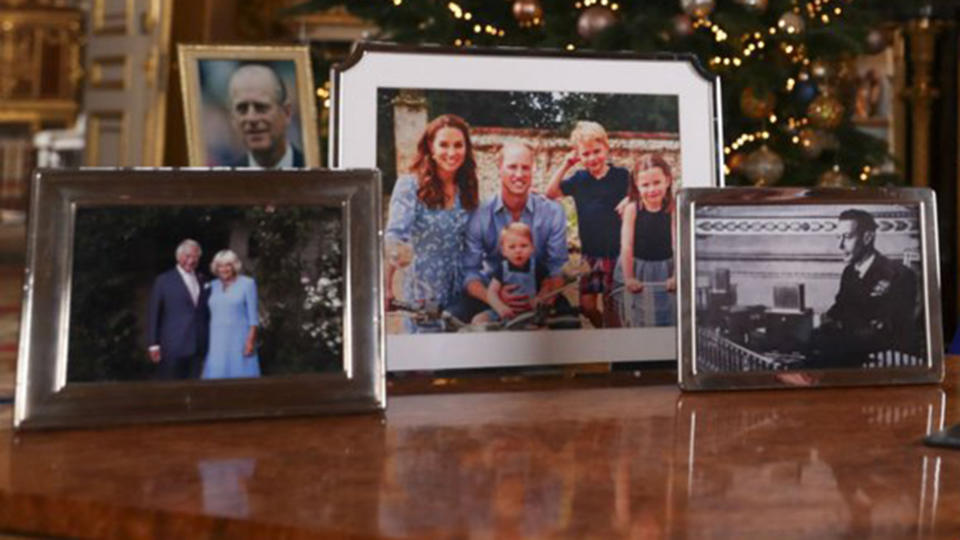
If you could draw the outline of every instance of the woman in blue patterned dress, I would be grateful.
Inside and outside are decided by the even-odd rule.
[[[409,173],[398,178],[391,196],[385,239],[387,249],[386,296],[388,307],[394,297],[393,278],[398,268],[405,268],[401,297],[404,302],[418,306],[435,305],[441,310],[456,301],[462,290],[461,260],[467,221],[478,204],[478,182],[468,124],[457,115],[448,114],[437,117],[427,125],[417,144],[417,154]],[[405,324],[407,333],[439,331],[438,324],[416,323],[407,318]]]
[[[232,250],[221,250],[215,255],[211,264],[211,272],[219,278],[212,282],[208,303],[210,314],[209,345],[202,374],[202,379],[238,378],[243,377],[259,377],[261,372],[255,345],[259,321],[256,283],[253,278],[239,274],[242,266],[238,257]]]

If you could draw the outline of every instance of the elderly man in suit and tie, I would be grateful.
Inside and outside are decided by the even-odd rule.
[[[178,246],[175,253],[177,263],[175,267],[159,275],[155,280],[149,303],[148,330],[148,354],[151,361],[157,365],[156,378],[168,380],[198,378],[200,373],[208,339],[208,315],[207,300],[208,292],[205,288],[203,279],[195,272],[202,251],[200,246],[195,240],[185,239]]]
[[[292,145],[287,137],[287,128],[293,119],[293,109],[283,81],[274,69],[268,64],[252,63],[240,66],[231,76],[229,83],[229,99],[233,125],[248,155],[230,166],[266,169],[297,167],[304,167],[304,157],[301,151]]]

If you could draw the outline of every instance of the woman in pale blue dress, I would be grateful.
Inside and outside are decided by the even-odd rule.
[[[437,117],[427,125],[417,145],[417,154],[409,173],[398,178],[390,199],[389,216],[385,234],[387,252],[386,297],[388,308],[394,299],[393,278],[398,268],[405,268],[401,293],[397,299],[414,307],[443,309],[457,301],[463,287],[461,265],[467,221],[478,204],[478,182],[468,124],[458,116],[449,114]],[[407,317],[404,330],[408,333],[439,331],[438,322],[414,321]]]
[[[242,266],[236,254],[230,250],[221,250],[215,255],[211,265],[211,272],[219,278],[212,281],[208,303],[210,315],[209,347],[205,360],[202,379],[260,377],[259,359],[255,348],[258,323],[257,289],[255,281],[250,277],[239,274]]]

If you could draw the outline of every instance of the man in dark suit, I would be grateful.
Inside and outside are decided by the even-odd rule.
[[[304,167],[304,155],[288,142],[286,132],[292,117],[292,108],[285,85],[280,77],[270,65],[258,63],[242,64],[231,76],[228,87],[232,122],[247,152],[246,157],[229,165],[236,167],[265,168]]]
[[[830,309],[824,313],[822,322],[812,337],[813,349],[808,367],[860,367],[869,360],[869,353],[891,351],[920,355],[924,346],[918,332],[919,326],[916,277],[914,273],[903,265],[882,255],[875,247],[877,224],[871,213],[857,209],[847,209],[839,215],[838,229],[840,238],[839,245],[846,265],[841,277],[839,290]]]
[[[208,289],[204,287],[204,281],[195,270],[201,254],[201,247],[195,240],[187,239],[181,242],[176,250],[176,266],[158,276],[154,283],[149,303],[148,324],[148,355],[151,361],[157,365],[156,378],[165,380],[198,378],[207,346],[209,317],[207,305]]]

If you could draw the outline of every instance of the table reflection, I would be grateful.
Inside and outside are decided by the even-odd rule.
[[[232,459],[200,460],[197,464],[197,468],[202,484],[203,508],[208,513],[215,515],[238,518],[248,517],[250,510],[250,506],[247,490],[247,485],[256,468],[256,459],[248,459],[238,458]]]
[[[565,400],[549,401],[558,394],[545,393],[522,396],[483,395],[454,397],[406,398],[394,402],[388,418],[383,482],[380,493],[379,532],[387,536],[414,537],[448,534],[475,537],[509,537],[536,538],[569,535],[595,537],[661,537],[665,530],[666,500],[662,497],[670,470],[664,462],[664,434],[668,434],[673,425],[672,397],[643,412],[611,409],[608,404],[589,403],[590,395],[611,398],[610,391],[586,391],[576,405]],[[435,407],[412,418],[405,413],[421,404]],[[441,401],[461,401],[456,410],[442,408]],[[671,389],[659,392],[666,398],[675,392]],[[634,390],[616,391],[627,398]]]
[[[914,536],[932,527],[939,468],[937,460],[925,454],[919,442],[924,435],[943,426],[944,394],[938,388],[915,387],[898,389],[883,389],[684,395],[678,405],[673,485],[675,516],[674,530],[690,530],[747,536],[775,536],[785,528],[812,537]]]
[[[47,536],[102,537],[105,531],[145,531],[142,536],[269,538],[315,536],[501,538],[523,537],[651,538],[698,537],[751,538],[791,537],[834,538],[953,536],[960,526],[960,452],[922,447],[921,437],[944,424],[944,394],[936,387],[869,388],[680,394],[673,386],[503,393],[395,396],[385,417],[373,415],[13,434],[0,431],[0,528],[15,523]],[[948,421],[957,422],[956,402],[952,401]]]
[[[142,527],[162,527],[154,535],[171,536],[164,520],[176,521],[180,516],[191,516],[185,522],[192,532],[184,537],[202,537],[209,533],[224,534],[225,523],[235,528],[241,518],[266,529],[250,537],[275,537],[301,530],[366,530],[378,510],[377,493],[383,465],[384,431],[381,419],[373,415],[105,429],[23,433],[3,442],[9,446],[10,486],[0,485],[0,490],[43,495],[44,500],[101,503],[129,509],[129,519],[146,520]],[[71,516],[77,524],[103,516]],[[55,520],[56,506],[51,506],[51,520]],[[94,531],[108,524],[93,523]]]

